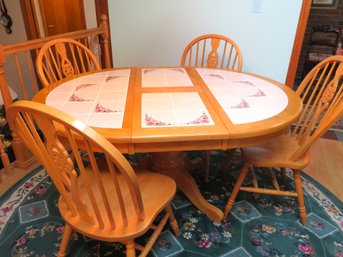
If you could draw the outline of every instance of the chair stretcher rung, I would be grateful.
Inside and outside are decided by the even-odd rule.
[[[240,189],[241,191],[245,191],[254,193],[267,194],[281,196],[297,197],[298,196],[297,193],[288,191],[275,190],[271,189],[254,188],[250,187],[241,187]]]

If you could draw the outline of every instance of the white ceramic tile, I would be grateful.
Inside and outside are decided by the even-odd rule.
[[[227,109],[231,108],[235,109],[239,107],[245,99],[239,96],[237,97],[221,97],[217,99],[220,105],[221,105],[223,109]]]
[[[142,102],[142,109],[144,112],[159,111],[171,111],[173,110],[173,106],[171,101],[159,100],[147,100]]]
[[[204,105],[198,93],[192,92],[185,92],[183,93],[144,93],[142,96],[142,127],[152,127],[175,126],[201,126],[214,124]]]
[[[207,86],[210,86],[212,88],[224,88],[233,87],[229,84],[231,83],[227,81],[217,80],[210,80],[212,81],[207,81]]]
[[[164,82],[158,81],[145,81],[144,86],[146,88],[150,87],[151,88],[163,87],[167,87],[167,84],[163,81]]]
[[[92,83],[99,84],[103,83],[105,79],[106,73],[103,73],[104,76],[96,76],[88,75],[81,77],[80,78],[80,83]]]
[[[68,113],[72,115],[81,114],[87,114],[91,111],[93,106],[93,102],[67,102],[69,103],[65,103],[61,108],[61,110]]]
[[[270,82],[268,81],[245,74],[229,71],[205,69],[197,69],[198,72],[220,104],[234,124],[239,124],[253,122],[269,118],[274,116],[283,111],[287,107],[288,101],[287,95],[279,88]],[[227,89],[224,88],[227,84]]]
[[[177,121],[174,112],[143,112],[142,115],[142,126],[143,128],[152,127],[160,127],[173,126],[177,126]]]
[[[119,83],[117,84],[103,84],[100,90],[101,91],[110,91],[123,92],[127,92],[128,86],[124,83]]]
[[[127,82],[127,76],[125,75],[108,75],[105,80],[104,82],[105,86],[107,84],[122,84]]]
[[[99,90],[102,86],[102,84],[86,83],[81,83],[76,86],[74,91],[77,92],[95,92],[99,91]]]
[[[268,94],[263,90],[256,87],[251,87],[253,88],[236,88],[236,91],[243,97],[254,97],[262,98],[267,97]]]
[[[149,68],[147,69],[142,69],[142,87],[188,87],[193,86],[192,82],[188,76],[187,72],[182,68]]]
[[[62,84],[54,89],[50,92],[48,97],[50,96],[51,92],[58,93],[62,93],[67,94],[75,90],[75,89],[78,85],[78,83],[75,84],[65,83],[63,84]]]
[[[111,113],[120,112],[124,112],[125,108],[125,102],[123,101],[96,101],[93,106],[92,113]]]
[[[120,128],[122,127],[123,117],[123,113],[121,112],[119,113],[98,113],[90,115],[87,121],[87,125],[92,127],[109,128]]]
[[[61,109],[64,103],[65,102],[51,102],[48,104],[46,104],[57,109]]]
[[[91,126],[101,127],[120,128],[122,125],[129,81],[130,73],[130,69],[125,69],[107,72],[101,72],[84,76],[67,82],[52,90],[46,99],[46,103],[77,117],[88,125]]]
[[[69,97],[67,100],[68,102],[79,101],[94,101],[96,99],[97,95],[96,93],[87,91],[78,90],[71,95]]]
[[[51,93],[47,96],[46,101],[47,103],[58,102],[63,102],[67,99],[69,98],[70,94],[73,94],[70,92],[65,92],[67,91],[63,92],[59,91],[58,92],[54,92],[52,95]]]
[[[75,114],[74,117],[82,122],[86,124],[88,119],[88,116],[90,115],[86,114]]]
[[[186,99],[191,100],[196,99],[200,99],[199,95],[197,94],[199,93],[193,92],[181,92],[177,93],[171,93],[169,94],[172,99]]]
[[[237,89],[230,88],[228,87],[226,88],[215,88],[211,89],[212,94],[217,98],[217,100],[221,98],[228,98],[226,97],[234,98],[238,98],[242,97],[242,93],[241,95]]]
[[[173,100],[173,106],[175,110],[176,111],[180,111],[185,110],[183,111],[190,110],[200,110],[204,109],[204,105],[200,98],[196,98],[198,99],[192,99],[191,101],[188,99],[177,99]]]
[[[195,111],[187,111],[184,110],[180,112],[177,111],[176,113],[178,120],[178,124],[184,126],[202,126],[213,125],[213,122],[210,116],[207,112],[208,111],[203,111],[199,110]]]
[[[126,92],[122,91],[103,91],[103,90],[99,92],[97,98],[98,101],[124,101],[122,100],[126,98]]]

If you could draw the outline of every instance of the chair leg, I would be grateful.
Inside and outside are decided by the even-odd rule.
[[[66,223],[65,225],[63,234],[62,239],[60,246],[60,248],[57,254],[57,257],[65,257],[66,255],[66,251],[69,241],[70,238],[73,231],[70,225]]]
[[[226,158],[222,164],[220,170],[222,175],[224,175],[224,172],[227,167],[230,163],[233,156],[236,150],[237,149],[228,149],[230,150],[226,150],[226,156],[227,154]]]
[[[224,218],[228,217],[227,216],[230,212],[232,208],[239,191],[241,186],[243,183],[246,177],[250,164],[246,162],[245,162],[240,173],[238,178],[236,182],[232,192],[226,206],[224,212]]]
[[[175,218],[174,214],[170,205],[170,204],[166,207],[166,211],[169,215],[169,221],[172,228],[176,236],[180,235],[179,234],[179,229],[178,224]]]
[[[302,186],[300,174],[300,170],[293,170],[293,174],[295,186],[296,192],[298,196],[298,202],[299,214],[301,222],[304,225],[306,225],[306,211],[304,201],[303,191]]]
[[[206,183],[209,182],[209,174],[210,158],[210,151],[206,150],[205,152],[204,150],[204,160],[205,164],[203,165],[205,165],[204,180]]]
[[[126,241],[126,257],[135,257],[136,255],[135,248],[135,244],[133,240],[130,240]]]

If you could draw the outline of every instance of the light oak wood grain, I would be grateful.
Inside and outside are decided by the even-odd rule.
[[[343,202],[343,192],[342,188],[343,178],[343,142],[339,141],[321,138],[312,146],[311,150],[312,159],[309,165],[303,170],[314,179],[332,192],[339,199]]]
[[[147,256],[169,218],[171,227],[177,236],[179,232],[177,223],[172,211],[170,204],[176,192],[176,185],[174,180],[161,174],[143,169],[135,170],[121,153],[109,141],[92,129],[79,122],[76,118],[54,108],[35,102],[22,100],[16,102],[7,109],[9,122],[19,136],[45,168],[59,193],[58,208],[66,224],[64,230],[60,247],[57,257],[65,256],[68,244],[73,230],[93,239],[109,242],[119,242],[126,245],[126,257],[136,257],[135,249],[141,252],[140,256]],[[144,246],[137,244],[134,240],[149,230],[154,231]],[[64,141],[60,141],[61,136],[57,127],[62,127],[65,132]],[[153,224],[157,216],[163,209],[165,212],[157,224]],[[76,142],[76,138],[85,143],[80,147]],[[88,156],[88,162],[83,161],[84,154]],[[103,154],[102,158],[96,158],[99,153]]]

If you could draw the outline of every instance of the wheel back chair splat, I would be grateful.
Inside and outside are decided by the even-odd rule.
[[[300,170],[307,166],[310,161],[310,155],[309,150],[316,140],[322,136],[343,114],[343,56],[334,56],[326,59],[315,66],[303,80],[296,92],[300,96],[304,103],[303,108],[298,120],[294,126],[289,132],[277,138],[271,140],[263,144],[250,147],[246,147],[242,149],[244,164],[239,175],[224,211],[224,217],[228,215],[232,208],[237,195],[240,190],[255,193],[292,197],[297,197],[300,219],[304,226],[306,223],[306,213],[300,175]],[[281,177],[285,183],[285,168],[292,169],[295,187],[295,192],[291,191],[281,190],[276,177],[272,168],[275,167],[281,168]],[[265,167],[270,174],[275,189],[259,188],[253,169],[248,168],[252,166]],[[242,186],[248,171],[252,172],[253,186],[251,187]]]
[[[135,171],[121,153],[109,142],[105,138],[70,115],[43,104],[24,100],[16,102],[8,108],[9,121],[19,136],[42,164],[49,174],[60,194],[58,205],[61,214],[66,223],[62,240],[58,254],[59,257],[65,256],[68,243],[73,230],[94,239],[110,242],[120,242],[126,244],[126,257],[134,257],[137,250],[141,252],[139,256],[146,256],[169,218],[173,230],[177,234],[179,233],[177,224],[171,208],[170,203],[176,192],[176,183],[171,179],[163,175],[143,169]],[[135,243],[134,239],[146,232],[149,228],[154,230],[149,240],[144,247]],[[152,224],[155,218],[163,209],[165,212],[157,225]],[[80,153],[86,151],[89,157],[89,162],[83,163]],[[68,144],[69,153],[64,146]],[[73,154],[75,162],[69,157]]]
[[[38,54],[36,61],[37,73],[44,86],[46,86],[55,82],[74,75],[88,72],[96,70],[100,70],[100,66],[94,54],[83,44],[75,40],[67,38],[58,38],[60,39],[53,40],[45,44],[41,49]]]
[[[243,59],[241,51],[237,44],[231,39],[225,36],[216,34],[206,34],[196,38],[189,43],[184,50],[181,61],[181,66],[192,66],[199,67],[216,68],[220,68],[240,72],[242,68],[243,63]],[[205,150],[205,181],[208,182],[209,178],[209,172],[210,152]],[[228,153],[228,159],[232,159],[229,156],[231,156],[234,150],[230,150]]]

